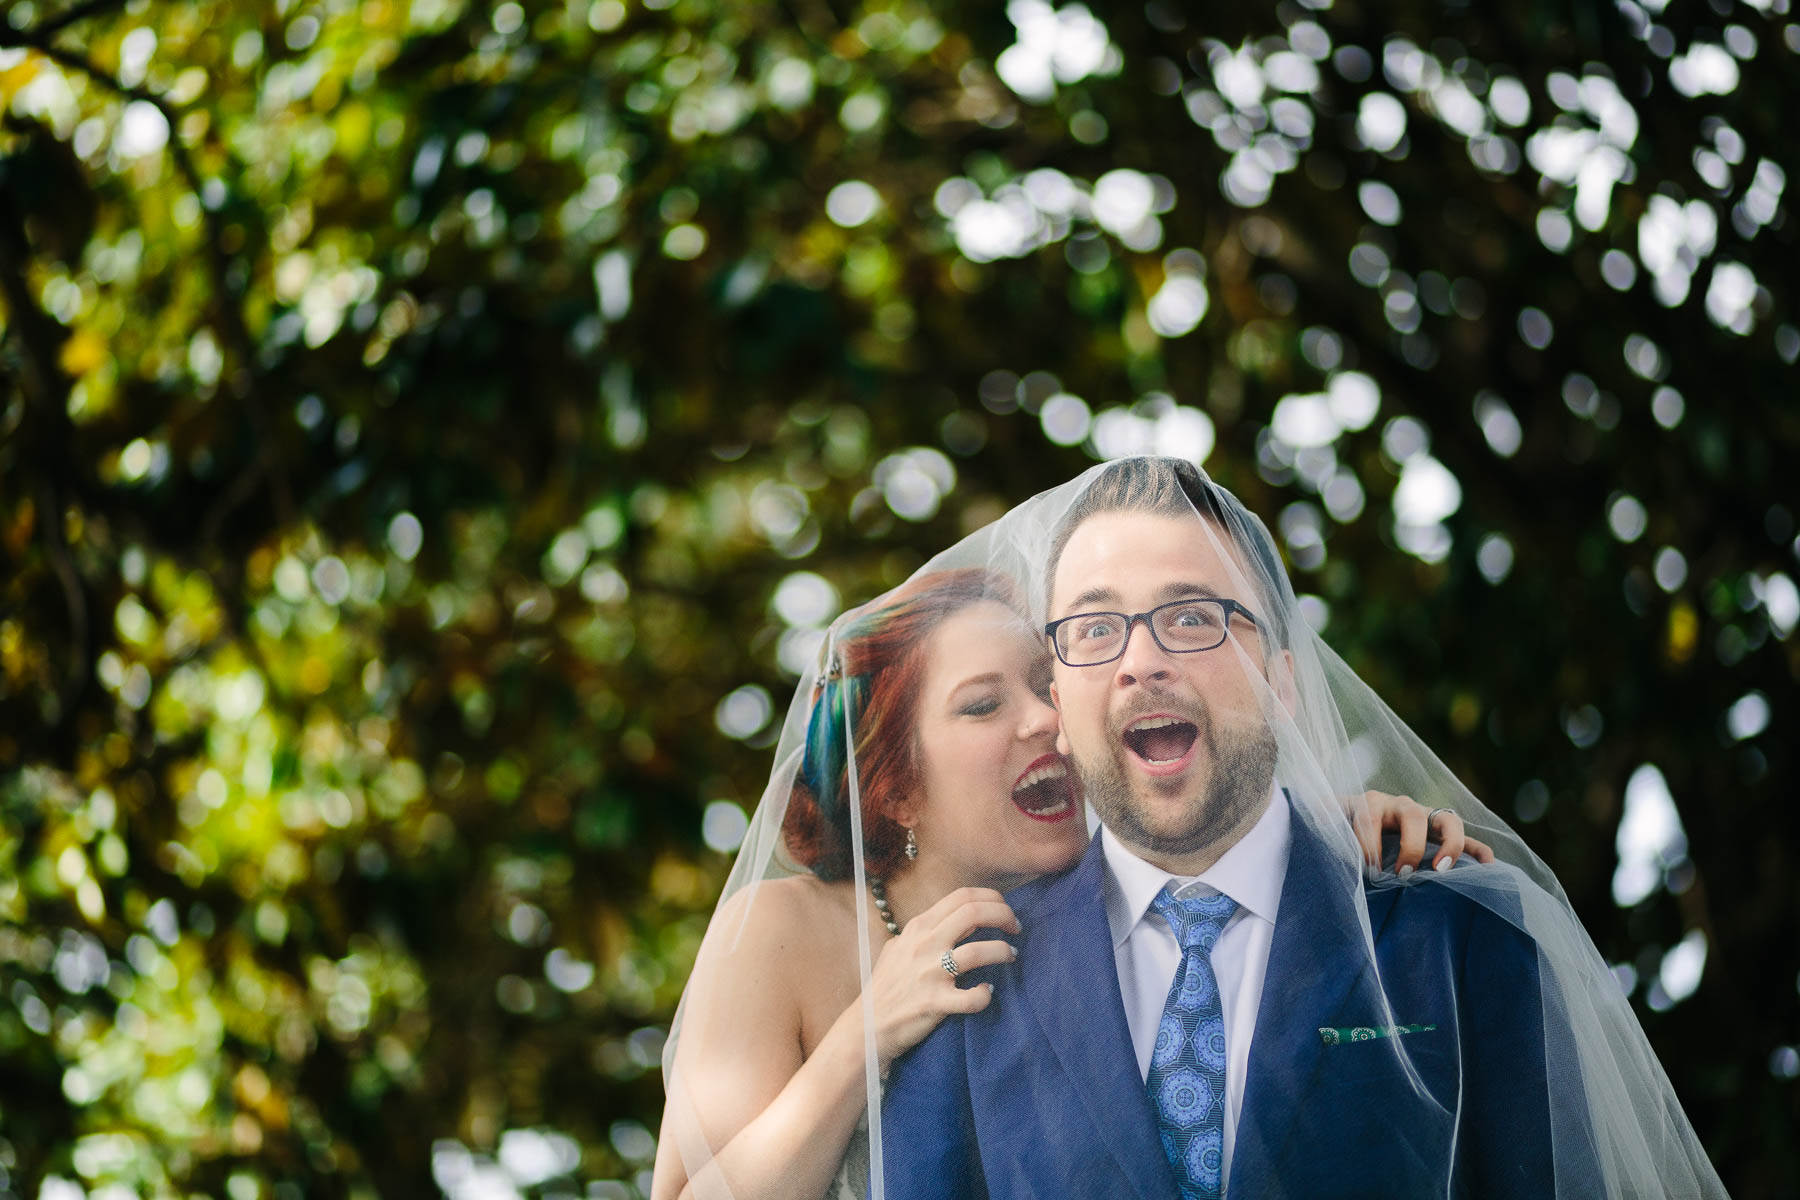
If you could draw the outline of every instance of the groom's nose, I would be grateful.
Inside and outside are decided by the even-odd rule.
[[[1126,687],[1147,682],[1167,680],[1173,676],[1175,665],[1172,658],[1155,640],[1147,620],[1133,622],[1127,633],[1127,640],[1122,655],[1115,663],[1115,686]]]

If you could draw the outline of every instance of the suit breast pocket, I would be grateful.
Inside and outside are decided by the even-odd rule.
[[[1458,1045],[1452,1029],[1440,1029],[1324,1047],[1322,1072],[1359,1092],[1386,1094],[1402,1102],[1417,1101],[1429,1108],[1454,1111],[1458,1103],[1460,1076]]]

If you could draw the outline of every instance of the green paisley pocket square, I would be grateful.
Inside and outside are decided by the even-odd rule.
[[[1406,1025],[1342,1027],[1319,1027],[1318,1032],[1324,1044],[1329,1045],[1371,1041],[1380,1038],[1397,1037],[1409,1034],[1433,1031],[1437,1028],[1436,1024],[1408,1024]]]

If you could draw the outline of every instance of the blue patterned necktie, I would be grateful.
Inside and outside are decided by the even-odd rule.
[[[1219,990],[1209,957],[1216,940],[1239,906],[1223,893],[1177,899],[1165,889],[1154,898],[1150,906],[1168,922],[1184,952],[1166,1000],[1145,1084],[1159,1118],[1159,1137],[1180,1184],[1181,1200],[1218,1200],[1223,1181],[1223,1127],[1226,1073],[1226,1038]]]

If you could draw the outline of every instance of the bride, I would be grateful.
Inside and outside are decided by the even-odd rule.
[[[778,748],[775,772],[685,992],[665,1073],[668,1097],[652,1188],[653,1200],[706,1197],[862,1200],[869,1177],[869,1111],[888,1066],[948,1016],[977,1012],[996,1002],[991,982],[961,987],[959,977],[1013,959],[1009,943],[991,936],[965,941],[977,929],[1020,932],[1002,891],[1075,864],[1090,841],[1080,790],[1057,746],[1058,718],[1048,699],[1050,660],[1046,643],[1027,623],[1019,589],[1006,574],[985,565],[924,570],[908,584],[839,620],[822,670],[803,680]],[[1492,850],[1466,835],[1459,816],[1372,791],[1343,807],[1371,871],[1380,853],[1378,827],[1399,835],[1389,868],[1410,874],[1434,839],[1433,865],[1444,871],[1464,852],[1490,863]]]

